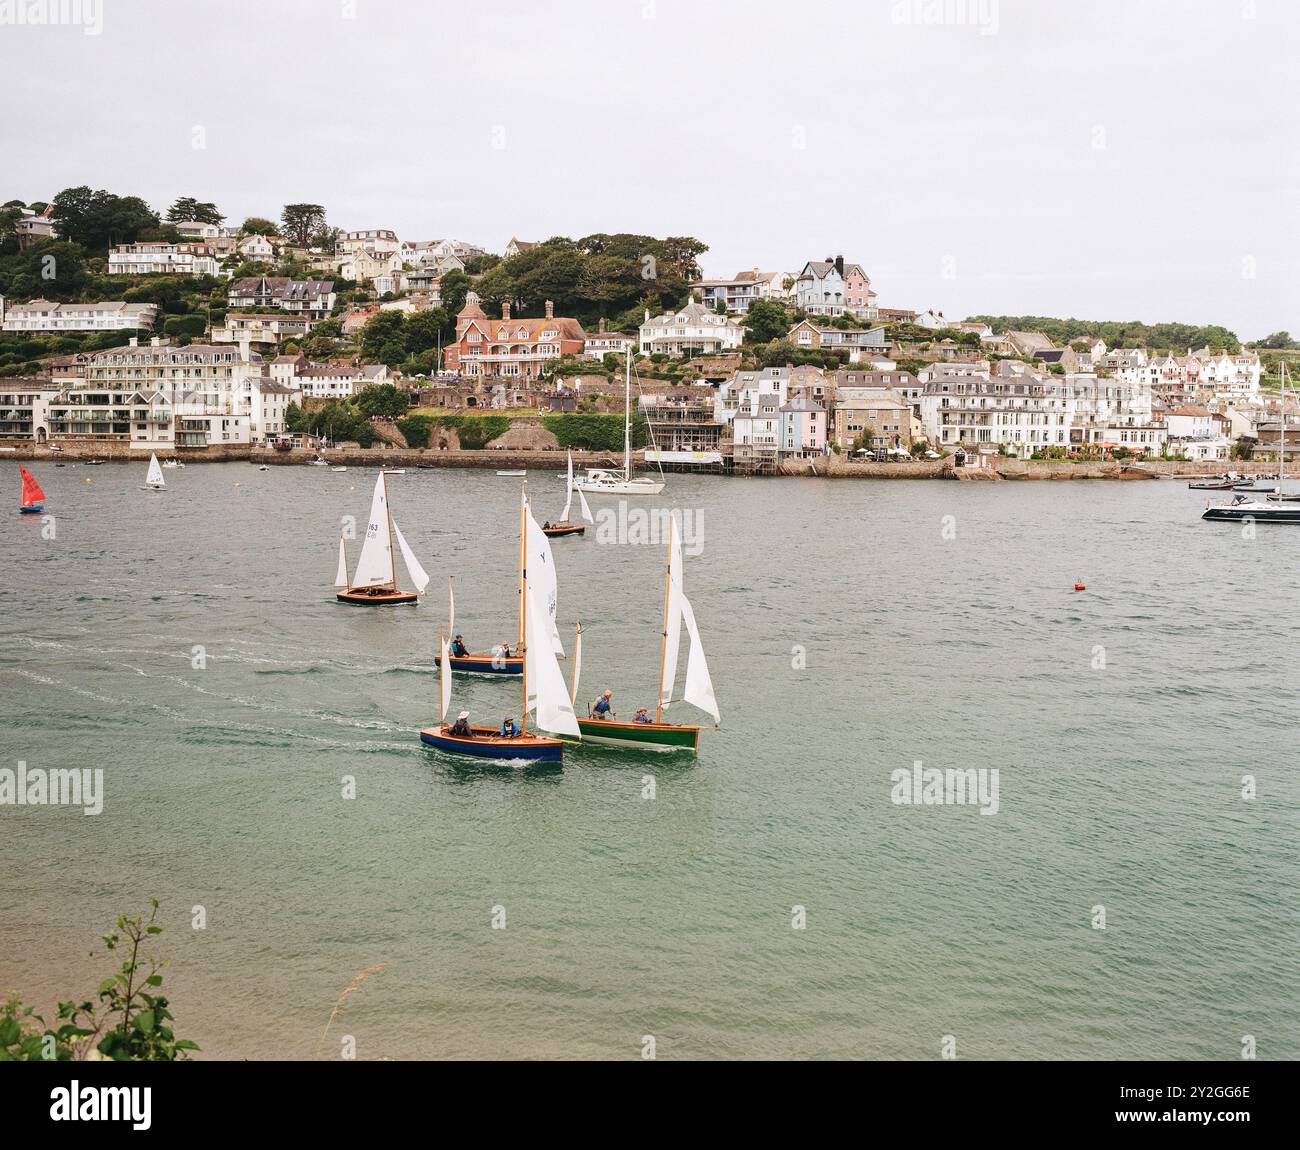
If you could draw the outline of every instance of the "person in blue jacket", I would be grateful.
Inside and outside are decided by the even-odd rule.
[[[593,718],[604,719],[609,718],[611,711],[612,691],[606,690],[602,694],[593,704],[591,708],[591,714]]]
[[[518,735],[519,731],[512,717],[507,716],[503,721],[501,726],[500,733],[503,737],[514,737]]]

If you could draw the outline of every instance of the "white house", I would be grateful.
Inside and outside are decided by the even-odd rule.
[[[141,242],[121,245],[110,251],[108,269],[109,275],[144,275],[167,274],[190,276],[218,274],[218,265],[208,245],[192,243]]]
[[[257,261],[270,261],[274,255],[274,247],[266,236],[258,234],[250,234],[238,242],[237,249],[240,254],[248,260]]]
[[[672,356],[716,354],[737,349],[742,343],[745,329],[729,316],[716,314],[692,298],[684,307],[674,312],[668,312],[652,318],[647,310],[639,332],[642,355],[662,353]]]
[[[104,301],[93,303],[64,303],[35,299],[25,304],[9,305],[0,295],[0,330],[10,332],[57,333],[147,329],[154,326],[157,316],[157,305],[150,303],[126,303],[122,301]]]

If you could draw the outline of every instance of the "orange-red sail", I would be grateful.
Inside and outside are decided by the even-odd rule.
[[[41,502],[45,499],[45,495],[34,477],[25,467],[20,465],[20,469],[22,481],[22,506],[31,506]]]

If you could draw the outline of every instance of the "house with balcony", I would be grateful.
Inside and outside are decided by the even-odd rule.
[[[780,420],[780,435],[779,452],[781,458],[810,458],[825,455],[828,450],[827,427],[827,411],[818,402],[804,395],[796,395],[778,409]]]
[[[742,315],[747,313],[752,303],[760,299],[779,299],[784,293],[783,285],[785,273],[763,272],[758,269],[738,272],[731,280],[701,280],[691,284],[691,291],[698,295],[703,305],[715,312],[720,305],[730,314]]]
[[[232,309],[243,309],[256,307],[275,308],[314,320],[321,320],[329,317],[335,304],[334,280],[294,280],[288,277],[262,277],[241,278],[232,282],[227,292],[227,305]]]
[[[786,338],[798,348],[809,350],[826,350],[846,353],[849,362],[856,363],[865,359],[882,358],[888,355],[890,347],[883,326],[866,329],[845,329],[819,326],[810,319],[805,319],[792,327]]]
[[[120,245],[109,251],[108,275],[155,275],[164,274],[186,276],[217,276],[219,268],[215,255],[209,245],[197,243],[140,242]]]
[[[340,255],[348,255],[367,250],[380,253],[400,253],[402,246],[393,230],[386,229],[362,229],[342,233],[338,238],[335,251]]]
[[[878,311],[869,278],[859,264],[846,265],[843,256],[827,257],[826,261],[808,261],[796,279],[794,290],[796,306],[811,316],[838,316],[848,311],[862,318],[871,319],[878,318]]]
[[[659,387],[651,384],[644,388],[639,398],[639,409],[648,424],[652,446],[645,448],[645,461],[688,470],[701,467],[720,466],[723,462],[724,424],[715,417],[715,389],[706,385]]]
[[[259,262],[269,262],[274,258],[275,248],[270,239],[262,234],[249,234],[237,242],[236,249],[245,260]]]
[[[284,340],[300,340],[306,337],[314,325],[313,321],[305,315],[287,313],[282,315],[262,313],[232,312],[227,313],[224,325],[213,329],[211,335],[213,344],[237,344],[246,343],[267,345],[276,344]]]
[[[597,332],[588,334],[583,354],[588,358],[599,359],[610,352],[623,357],[629,348],[636,349],[638,337],[623,333],[606,331],[606,320],[602,317],[599,321]]]
[[[729,316],[718,314],[705,307],[693,296],[684,307],[652,318],[647,310],[639,332],[640,348],[643,355],[662,353],[676,358],[716,355],[738,349],[743,341],[745,328]]]
[[[62,303],[37,298],[25,304],[10,304],[0,295],[0,330],[8,332],[53,333],[150,329],[155,325],[158,311],[157,305],[152,303],[128,303],[121,301],[103,301],[91,303]]]
[[[846,385],[837,388],[833,413],[833,424],[830,434],[835,444],[846,454],[864,450],[908,450],[912,441],[912,413],[910,403],[896,391],[884,387]]]
[[[50,218],[54,205],[49,205],[39,214],[28,208],[22,208],[20,217],[14,222],[14,229],[20,253],[38,243],[58,238],[57,224]]]
[[[50,380],[23,376],[0,377],[0,440],[44,443],[48,439],[50,402],[59,389]]]
[[[444,349],[444,362],[447,370],[477,379],[535,380],[541,378],[550,363],[567,356],[581,356],[585,350],[587,337],[577,319],[554,316],[553,303],[547,300],[542,318],[512,318],[509,303],[502,304],[502,317],[491,321],[483,311],[477,293],[470,292],[457,319],[455,341]]]

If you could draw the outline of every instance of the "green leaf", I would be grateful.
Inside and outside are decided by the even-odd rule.
[[[21,1032],[18,1022],[13,1017],[4,1017],[0,1022],[0,1046],[8,1046],[17,1042]]]
[[[155,1016],[153,1010],[144,1010],[134,1017],[134,1026],[141,1034],[148,1034],[154,1029],[155,1023]]]
[[[157,934],[162,932],[163,928],[155,925],[151,925],[146,928],[148,934]]]
[[[150,986],[157,987],[162,985],[163,980],[161,975],[153,974],[146,979],[146,984]]]

